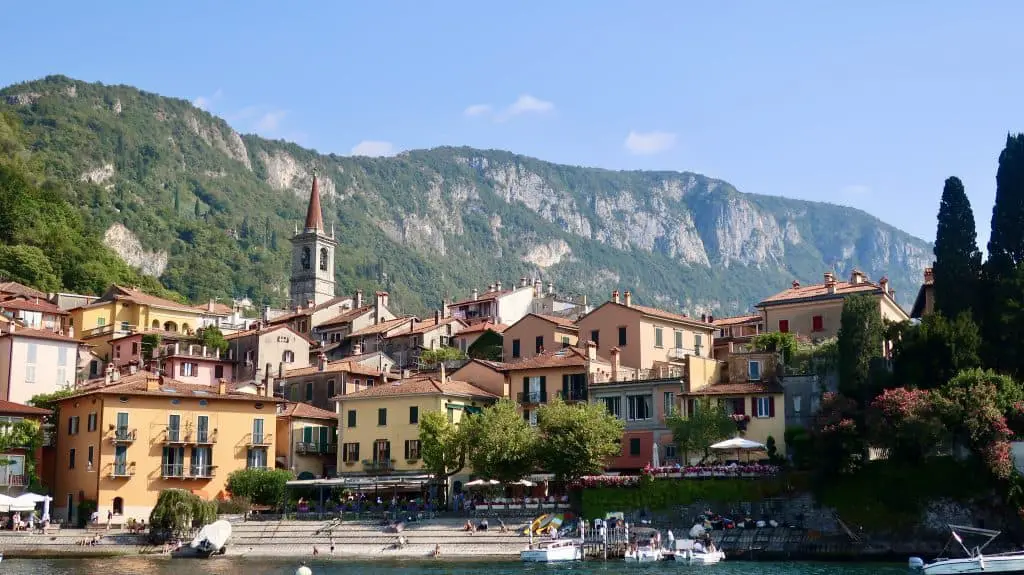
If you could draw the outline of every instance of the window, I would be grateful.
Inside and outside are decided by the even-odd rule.
[[[664,446],[664,458],[667,460],[675,460],[677,457],[677,446],[673,443],[669,443]]]
[[[319,267],[321,271],[327,271],[329,263],[329,253],[327,248],[321,248],[320,253]]]
[[[590,338],[595,344],[599,345],[600,334],[599,330],[591,330],[591,338]]]
[[[674,392],[663,392],[663,411],[665,417],[671,416],[676,410],[675,403],[675,397],[676,397]]]
[[[87,450],[87,468],[91,469],[94,464],[94,450],[95,450],[94,446],[90,445]]]
[[[88,414],[87,419],[87,431],[92,432],[96,430],[97,426],[97,413],[93,412]]]
[[[605,397],[601,399],[608,413],[616,417],[621,418],[621,397]]]
[[[289,399],[296,402],[299,400],[300,390],[298,384],[292,385],[289,389]]]
[[[76,457],[76,449],[72,448],[69,451],[69,469],[75,469]]]
[[[68,348],[64,347],[58,347],[58,366],[66,366],[67,364],[68,352]]]
[[[264,420],[261,418],[254,418],[252,426],[252,444],[264,444]]]
[[[787,320],[779,320],[779,332],[786,333],[790,332],[789,331],[789,321]]]
[[[405,440],[405,459],[412,461],[420,459],[420,440]]]
[[[308,381],[305,385],[305,401],[313,401],[313,383]]]
[[[627,397],[627,420],[632,421],[652,419],[652,403],[650,395],[631,395]]]
[[[702,344],[702,334],[694,334],[694,355],[701,356]]]
[[[664,347],[663,338],[663,327],[656,327],[654,332],[655,338],[654,345],[656,348],[660,348]]]
[[[512,339],[512,358],[520,358],[520,339]]]
[[[306,270],[310,269],[311,265],[311,249],[307,246],[302,248],[301,253],[300,260],[300,264],[302,269]]]
[[[120,324],[120,331],[124,332],[128,332],[130,329],[130,325],[128,321],[121,321]]]
[[[132,342],[131,347],[131,353],[133,357],[138,355],[138,343],[136,342]]]
[[[698,400],[694,398],[687,398],[686,401],[686,417],[692,417],[697,413],[699,404]]]
[[[68,435],[77,435],[79,431],[79,416],[72,416],[68,418]]]
[[[183,362],[181,365],[181,376],[194,377],[198,376],[198,363],[192,362]]]
[[[568,336],[562,335],[564,336],[560,336],[561,344],[563,348],[569,347],[571,345],[569,336]]]
[[[343,462],[354,462],[359,460],[359,443],[343,443]]]
[[[347,427],[352,428],[356,427],[356,423],[357,419],[355,410],[348,410],[347,415]]]
[[[772,397],[757,397],[754,402],[755,404],[755,417],[760,418],[769,418],[774,417],[774,401]]]
[[[627,328],[623,326],[618,328],[618,345],[623,346],[627,345]]]
[[[535,352],[539,354],[544,351],[544,336],[537,336],[535,339]]]
[[[795,414],[799,414],[801,411],[801,402],[802,396],[794,396],[793,399],[793,410]]]
[[[524,411],[524,415],[530,426],[537,426],[538,420],[538,410],[527,410],[529,411]]]
[[[816,413],[820,406],[820,397],[817,395],[812,395],[810,399],[810,404],[809,408],[811,413]]]
[[[812,317],[812,331],[819,332],[824,330],[823,325],[823,316],[817,315]]]
[[[418,424],[419,415],[418,410],[418,406],[410,406],[409,411],[409,424]]]
[[[335,381],[333,380],[329,380],[327,384],[327,398],[331,398],[335,396]]]
[[[641,452],[641,440],[638,438],[631,438],[629,442],[629,454],[632,456],[639,456]]]
[[[379,462],[390,463],[391,459],[390,454],[390,441],[386,440],[376,440],[374,443],[374,447],[373,460],[375,463]]]
[[[249,448],[247,455],[247,468],[260,468],[262,469],[267,467],[267,449],[260,447],[258,448]]]
[[[290,350],[283,351],[282,360],[285,363],[293,363],[295,359],[294,352]],[[304,331],[303,329],[299,331]]]
[[[748,381],[761,381],[761,362],[754,360],[748,360]]]
[[[26,368],[25,381],[27,383],[34,383],[36,379],[36,366],[31,364],[26,364]]]
[[[224,366],[222,365],[216,365],[214,368],[214,376],[216,379],[220,379],[224,377]]]
[[[168,416],[167,437],[168,441],[179,441],[180,437],[180,414],[171,414]]]
[[[121,347],[122,346],[118,345],[113,347],[113,355],[115,360],[120,359],[121,355],[120,350],[121,352]]]
[[[387,426],[387,408],[378,408],[378,426]]]
[[[745,415],[744,398],[727,398],[721,401],[721,405],[722,405],[727,414],[740,415]]]
[[[193,447],[191,455],[190,476],[203,478],[212,476],[212,447]]]
[[[119,445],[115,447],[114,470],[113,472],[115,476],[127,476],[128,472],[127,457],[127,446],[123,445]]]
[[[196,440],[200,443],[206,443],[210,441],[209,416],[205,415],[199,415],[197,418],[197,436]]]
[[[679,330],[674,330],[674,348],[678,350],[679,349],[683,349],[683,331]]]
[[[101,327],[105,326],[106,322],[104,317],[98,317],[96,321],[96,323],[97,327]]]

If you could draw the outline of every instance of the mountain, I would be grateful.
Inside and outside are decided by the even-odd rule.
[[[290,251],[288,239],[303,220],[314,165],[318,170],[327,228],[334,226],[339,242],[336,271],[339,291],[387,288],[403,310],[417,312],[438,306],[443,296],[463,297],[473,288],[530,276],[554,282],[559,291],[606,299],[613,288],[633,290],[638,301],[698,313],[729,314],[747,310],[761,298],[787,287],[794,279],[817,282],[828,268],[844,274],[856,266],[874,279],[887,274],[902,304],[909,305],[931,256],[931,246],[859,210],[827,204],[743,193],[723,181],[688,172],[617,171],[558,165],[502,151],[450,147],[411,151],[387,159],[322,155],[291,143],[236,133],[226,122],[180,99],[164,97],[127,86],[109,86],[53,76],[0,89],[0,111],[20,120],[27,146],[48,181],[59,183],[70,203],[82,211],[86,225],[133,267],[193,301],[244,295],[256,302],[279,305],[286,301]]]

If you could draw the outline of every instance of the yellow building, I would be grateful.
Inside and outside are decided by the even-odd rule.
[[[423,465],[420,448],[418,423],[422,413],[439,410],[447,412],[450,422],[458,423],[464,414],[476,412],[496,400],[497,396],[466,382],[439,378],[428,377],[410,379],[378,386],[338,397],[338,428],[339,432],[338,467],[339,475],[382,475],[422,473]]]
[[[111,510],[120,520],[148,518],[161,490],[171,488],[188,489],[206,498],[223,496],[229,473],[239,469],[273,466],[277,398],[232,391],[223,379],[216,387],[187,384],[147,372],[139,372],[110,383],[100,382],[60,402],[55,461],[54,516],[75,523],[79,504],[85,500],[95,501],[102,518]]]
[[[786,454],[784,435],[785,429],[785,413],[784,390],[777,379],[777,356],[772,353],[737,353],[729,356],[727,368],[720,383],[707,383],[707,380],[693,379],[684,382],[681,407],[684,415],[692,414],[699,406],[702,398],[711,398],[716,404],[724,407],[737,421],[737,433],[750,440],[766,444],[769,436],[774,438],[779,456]]]
[[[824,283],[807,285],[794,281],[791,287],[760,302],[757,306],[763,318],[763,330],[769,332],[787,332],[801,335],[814,339],[827,339],[838,335],[843,304],[846,297],[854,295],[867,295],[877,299],[880,317],[897,322],[906,321],[910,316],[895,302],[895,294],[886,278],[882,278],[876,283],[872,282],[860,271],[854,269],[848,282],[837,281],[832,272],[824,272]]]
[[[70,324],[82,340],[93,346],[96,354],[109,362],[111,349],[109,341],[114,337],[121,336],[148,329],[157,329],[189,335],[203,325],[203,311],[194,307],[147,294],[136,289],[112,285],[103,296],[90,304],[70,310]]]
[[[337,425],[338,421],[336,413],[303,403],[287,402],[278,405],[276,431],[276,465],[290,470],[301,480],[334,476],[336,472],[337,438]]]

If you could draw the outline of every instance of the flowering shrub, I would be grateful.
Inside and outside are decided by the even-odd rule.
[[[993,377],[991,373],[978,370],[969,370],[961,373],[942,388],[939,408],[943,413],[950,428],[955,430],[957,437],[982,459],[995,477],[1006,480],[1012,474],[1013,466],[1009,442],[1014,436],[1000,405],[1005,404],[1006,409],[1011,411],[1016,402],[1007,402],[1007,391],[1001,376]]]
[[[822,471],[826,473],[853,473],[863,461],[866,447],[856,422],[859,412],[856,401],[839,394],[828,392],[822,396],[819,410],[815,418],[811,433],[813,449]]]
[[[896,388],[886,390],[873,401],[868,413],[867,419],[870,437],[875,445],[888,449],[890,458],[898,459],[910,462],[918,462],[934,450],[946,432],[939,409],[933,399],[934,393],[925,390]]]

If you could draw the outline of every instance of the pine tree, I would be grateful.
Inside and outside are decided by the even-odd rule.
[[[1024,359],[1018,352],[1020,342],[1024,336],[1024,312],[1021,305],[1024,301],[1024,278],[1021,273],[1021,265],[1024,260],[1024,134],[1008,135],[1005,148],[1000,155],[996,178],[997,186],[991,224],[991,233],[988,245],[988,258],[983,266],[981,300],[984,308],[982,325],[983,341],[983,359],[987,366],[1000,372],[1017,376],[1024,375]]]
[[[173,197],[174,203],[174,210],[176,215],[180,213],[180,196],[179,189],[175,188]]]
[[[200,201],[197,197],[194,208],[194,216],[198,218],[201,214],[201,208]]]
[[[240,235],[242,239],[248,239],[250,232],[250,225],[249,221],[248,216],[245,216],[241,224]]]
[[[840,393],[849,398],[858,401],[861,406],[867,406],[880,390],[878,383],[873,377],[877,360],[882,356],[884,336],[884,328],[878,308],[878,301],[870,296],[857,295],[848,297],[844,300],[840,320],[840,328],[837,336],[839,389]]]
[[[934,250],[935,257],[934,274],[935,311],[951,319],[956,318],[961,312],[973,310],[977,300],[978,281],[981,269],[981,254],[978,248],[975,222],[972,209],[962,183],[957,177],[950,177],[945,182],[938,215],[938,225]]]

